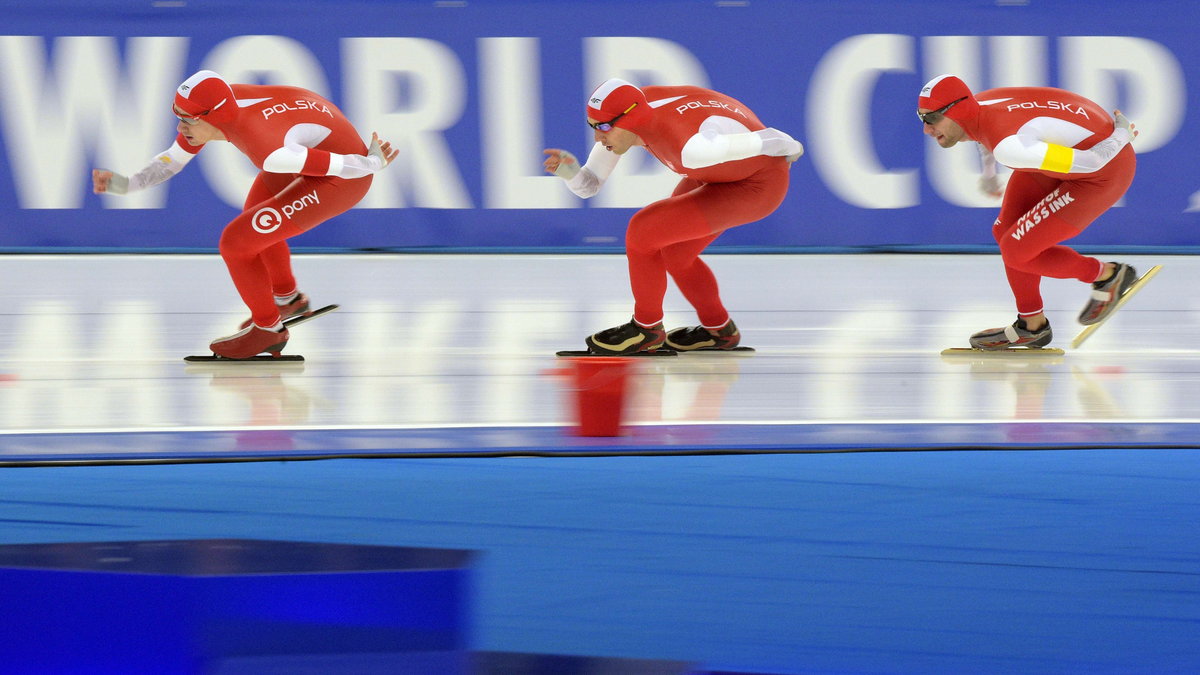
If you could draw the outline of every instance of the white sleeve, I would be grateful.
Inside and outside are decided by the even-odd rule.
[[[129,177],[124,193],[140,191],[161,184],[181,171],[184,167],[195,155],[181,147],[177,141],[166,150],[155,156],[148,165],[136,173]]]
[[[339,155],[330,153],[330,168],[326,174],[348,179],[358,178],[379,172],[388,165],[380,154],[369,151],[368,155]]]
[[[981,163],[982,176],[989,179],[997,176],[997,162],[995,156],[982,144],[976,144],[980,155]]]
[[[1015,134],[1004,139],[997,144],[993,152],[997,161],[1011,168],[1017,169],[1021,168],[1036,169],[1060,173],[1092,173],[1104,167],[1133,138],[1127,128],[1116,128],[1111,135],[1086,151],[1044,141],[1036,137],[1023,134]]]
[[[784,156],[795,155],[803,151],[803,146],[787,134],[774,128],[751,132],[738,121],[721,116],[711,116],[702,123],[697,133],[686,142],[681,152],[681,161],[684,167],[692,169],[708,167],[725,162],[739,160],[760,155],[773,156]]]
[[[285,133],[282,146],[270,153],[263,161],[263,169],[268,172],[311,175],[326,175],[350,179],[362,177],[382,170],[387,164],[377,146],[373,144],[366,155],[340,154],[314,149],[333,132],[328,127],[310,123],[302,123],[294,126]],[[326,155],[328,160],[327,166],[321,161]]]
[[[596,143],[590,152],[587,161],[577,174],[566,182],[567,187],[576,195],[583,198],[588,198],[596,194],[610,175],[620,159],[620,156],[607,150],[602,144]]]

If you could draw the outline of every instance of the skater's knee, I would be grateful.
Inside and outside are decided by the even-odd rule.
[[[1021,269],[1036,258],[1043,251],[1027,245],[1022,245],[1020,241],[1014,240],[1010,237],[999,240],[1001,256],[1005,263],[1010,266]]]
[[[691,269],[699,260],[698,255],[689,251],[684,252],[676,249],[676,247],[668,247],[663,250],[663,260],[668,272],[673,275],[685,273]]]
[[[249,241],[232,228],[226,228],[219,240],[218,249],[222,258],[227,260],[252,257],[258,254],[262,249],[254,246],[252,241]]]
[[[650,220],[636,216],[631,220],[626,233],[625,242],[627,252],[638,254],[651,254],[659,251],[664,246],[657,235],[657,231],[661,230],[661,226]]]

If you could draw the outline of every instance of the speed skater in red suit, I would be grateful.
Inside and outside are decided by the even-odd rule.
[[[1078,235],[1123,196],[1134,178],[1136,159],[1132,143],[1138,132],[1118,109],[1110,116],[1102,106],[1078,94],[1050,87],[1015,87],[991,89],[974,94],[958,76],[940,75],[925,84],[919,95],[917,112],[925,133],[946,149],[962,141],[976,141],[983,160],[982,191],[1003,198],[992,232],[998,244],[1008,281],[1015,299],[1018,317],[1013,325],[977,332],[969,340],[974,348],[993,350],[1015,347],[1043,347],[1051,342],[1052,334],[1040,291],[1041,278],[1075,279],[1092,285],[1091,294],[1078,319],[1084,326],[1101,322],[1114,309],[1121,295],[1138,279],[1133,266],[1082,255],[1061,243]],[[1001,189],[996,171],[997,163],[1013,170],[1005,188]]]
[[[595,196],[627,150],[639,145],[681,178],[671,195],[639,210],[627,224],[625,247],[634,306],[632,321],[594,334],[584,340],[592,353],[626,354],[656,350],[664,345],[677,350],[734,349],[741,335],[721,300],[715,276],[699,254],[725,230],[765,218],[780,206],[788,190],[790,165],[803,154],[803,146],[786,133],[765,126],[745,104],[725,94],[694,86],[637,86],[616,78],[605,81],[589,96],[586,113],[596,141],[582,167],[575,156],[563,149],[546,149],[545,170],[564,179],[570,191],[583,198]],[[668,274],[697,313],[700,325],[665,331],[663,306]]]
[[[177,136],[172,146],[152,159],[146,167],[128,177],[103,168],[92,170],[94,193],[124,194],[155,186],[175,176],[209,142],[228,141],[260,169],[244,201],[243,211],[225,226],[218,246],[236,289],[252,314],[235,334],[214,340],[209,346],[216,355],[232,359],[247,359],[264,352],[278,354],[290,338],[282,320],[309,312],[309,299],[299,291],[292,270],[288,240],[353,207],[367,194],[373,175],[386,167],[399,153],[374,133],[368,147],[343,113],[331,102],[309,90],[289,86],[230,84],[213,71],[201,70],[184,81],[175,92],[173,111],[178,119]]]

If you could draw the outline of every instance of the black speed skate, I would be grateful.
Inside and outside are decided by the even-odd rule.
[[[680,351],[721,350],[727,351],[737,348],[740,342],[740,333],[731,318],[726,324],[718,329],[709,329],[702,326],[692,326],[673,329],[667,334],[666,343],[669,347]]]
[[[1091,297],[1079,316],[1078,320],[1081,325],[1092,325],[1102,322],[1116,307],[1119,300],[1138,279],[1137,272],[1132,266],[1122,263],[1114,263],[1116,268],[1112,276],[1107,280],[1093,283]]]
[[[592,353],[608,355],[623,355],[655,351],[662,347],[666,340],[666,330],[661,322],[649,327],[644,327],[632,320],[629,323],[603,330],[586,338],[585,342]]]
[[[970,339],[971,347],[983,350],[1004,350],[1016,347],[1037,349],[1049,345],[1053,338],[1052,332],[1049,322],[1036,331],[1029,330],[1023,318],[1019,317],[1011,326],[989,329],[973,334]]]

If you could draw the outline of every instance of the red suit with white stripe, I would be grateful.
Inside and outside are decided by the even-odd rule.
[[[312,228],[358,203],[370,187],[372,174],[384,169],[397,152],[374,135],[368,148],[345,116],[330,102],[311,91],[289,86],[229,85],[215,72],[202,70],[189,77],[176,89],[173,110],[179,120],[177,141],[129,178],[106,169],[93,169],[93,188],[96,193],[123,194],[157,185],[176,175],[210,141],[229,141],[260,169],[243,204],[243,212],[226,226],[218,246],[237,290],[253,314],[238,333],[209,343],[216,356],[232,359],[247,359],[265,351],[277,356],[290,337],[281,320],[283,311],[290,317],[309,312],[309,300],[297,290],[286,239]]]
[[[784,133],[765,127],[750,109],[736,99],[711,90],[690,86],[651,86],[640,89],[615,78],[594,91],[588,107],[589,116],[635,133],[646,150],[681,178],[670,197],[649,204],[631,217],[625,237],[631,287],[635,301],[634,320],[645,327],[661,322],[668,272],[697,313],[703,327],[720,327],[730,319],[720,299],[716,277],[698,255],[726,229],[763,219],[779,207],[788,190],[790,160],[800,155],[803,146]],[[589,197],[596,193],[620,158],[598,141],[583,168],[566,182],[577,195]]]
[[[346,179],[345,155],[366,155],[368,149],[356,130],[336,106],[313,92],[295,87],[233,84],[231,88],[236,101],[236,113],[229,120],[211,122],[260,170],[245,200],[242,212],[224,228],[218,249],[243,300],[251,310],[254,324],[267,328],[280,320],[273,296],[285,296],[296,291],[287,240],[355,206],[366,194],[373,179],[369,173]],[[175,145],[191,154],[198,153],[205,145],[192,146],[181,133]]]
[[[1059,244],[1077,235],[1119,200],[1133,181],[1136,163],[1129,130],[1116,128],[1113,117],[1095,102],[1072,92],[1049,87],[1020,87],[986,90],[973,95],[959,79],[944,75],[928,83],[918,106],[932,111],[965,96],[944,114],[958,123],[970,139],[978,142],[984,158],[984,176],[994,176],[995,162],[1013,168],[993,230],[1020,316],[1033,316],[1043,311],[1040,283],[1041,277],[1068,278],[1091,283],[1101,276],[1105,263]]]

